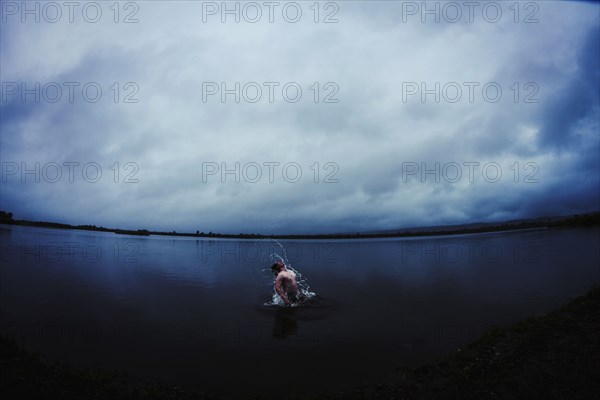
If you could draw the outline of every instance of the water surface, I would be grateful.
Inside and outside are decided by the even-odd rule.
[[[542,229],[510,232],[417,238],[322,241],[280,241],[287,254],[272,240],[220,240],[172,237],[142,237],[107,233],[0,225],[0,260],[1,332],[15,337],[29,349],[49,358],[77,365],[105,367],[190,388],[198,388],[234,398],[258,392],[275,396],[281,392],[302,394],[355,388],[362,382],[377,382],[393,377],[395,367],[430,362],[463,346],[489,327],[548,312],[599,281],[600,229]],[[292,309],[270,306],[273,278],[268,271],[273,254],[279,254],[300,271],[317,296],[312,302]],[[274,379],[277,373],[285,373],[285,379]]]

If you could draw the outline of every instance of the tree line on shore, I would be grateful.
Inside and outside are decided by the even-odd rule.
[[[460,226],[442,227],[430,230],[423,228],[418,230],[410,229],[379,233],[359,233],[317,234],[294,234],[270,235],[255,233],[245,233],[233,234],[215,233],[211,231],[207,233],[197,230],[196,233],[153,231],[146,229],[133,230],[129,229],[109,228],[93,225],[75,225],[53,222],[21,220],[14,220],[12,212],[0,211],[0,223],[5,224],[63,229],[71,229],[92,231],[109,232],[120,234],[147,236],[152,235],[198,237],[258,239],[265,238],[294,239],[336,239],[404,237],[444,235],[477,233],[524,229],[585,226],[591,227],[600,225],[600,211],[589,213],[558,217],[548,217],[517,221],[509,221],[501,223],[474,227],[470,226]]]

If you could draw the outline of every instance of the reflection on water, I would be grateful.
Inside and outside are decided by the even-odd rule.
[[[276,338],[284,339],[289,336],[296,334],[298,330],[298,325],[294,317],[295,310],[291,308],[280,308],[275,311],[274,327],[273,332],[273,337]]]
[[[111,233],[0,226],[0,287],[1,309],[0,330],[21,340],[29,349],[64,362],[126,370],[135,375],[234,396],[258,392],[274,395],[283,389],[301,394],[325,389],[342,390],[359,382],[384,379],[398,366],[429,362],[472,340],[491,325],[508,323],[552,310],[599,281],[600,229],[534,230],[486,234],[375,240],[293,241],[243,240],[124,236]],[[272,307],[273,279],[270,266],[275,256],[283,257],[303,278],[317,296],[297,307]],[[282,382],[265,379],[265,372],[281,364],[298,379]],[[228,378],[234,374],[239,385],[231,385]]]

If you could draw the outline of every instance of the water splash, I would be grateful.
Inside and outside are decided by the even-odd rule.
[[[288,306],[297,307],[316,297],[316,293],[312,292],[306,278],[302,274],[301,272],[294,268],[288,258],[286,250],[284,246],[280,242],[275,239],[270,239],[274,242],[281,248],[283,256],[275,252],[269,255],[271,264],[262,271],[268,270],[270,272],[271,265],[279,260],[285,265],[287,269],[295,273],[298,287],[298,300]],[[273,292],[270,301],[263,304],[266,306],[286,306],[283,300],[274,289],[275,278],[272,282],[273,288]]]

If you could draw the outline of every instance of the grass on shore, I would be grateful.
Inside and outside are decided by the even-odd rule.
[[[596,286],[559,309],[544,316],[531,318],[507,327],[490,329],[476,341],[437,363],[416,368],[402,368],[397,370],[397,379],[393,384],[363,387],[348,393],[323,394],[313,398],[321,400],[371,399],[378,400],[404,399],[411,400],[438,399],[600,399],[600,287]],[[38,354],[29,354],[12,339],[1,337],[0,362],[1,369],[0,392],[5,399],[155,399],[217,399],[207,393],[185,392],[176,387],[145,382],[125,375],[94,369],[80,369],[43,361]]]

